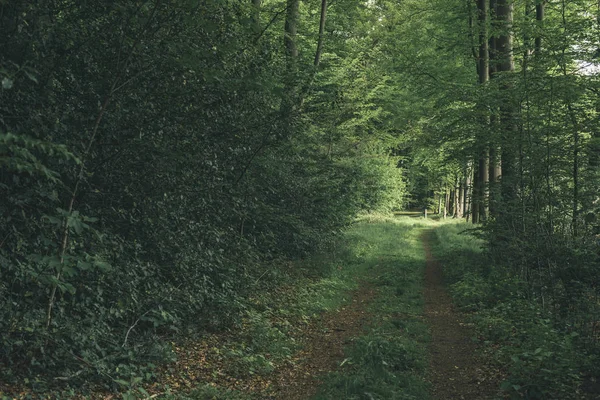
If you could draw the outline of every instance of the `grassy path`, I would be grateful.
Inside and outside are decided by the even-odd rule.
[[[423,319],[423,277],[425,265],[424,253],[419,235],[426,222],[407,218],[397,218],[359,224],[351,233],[356,236],[363,249],[361,259],[364,272],[362,279],[375,290],[375,295],[367,309],[370,317],[361,334],[351,339],[345,349],[343,358],[338,361],[338,366],[326,376],[314,399],[428,399],[427,366],[427,351],[428,331]]]
[[[442,270],[438,261],[434,259],[431,251],[432,231],[425,231],[422,236],[426,255],[427,266],[425,276],[425,316],[431,332],[430,355],[430,371],[433,399],[490,399],[494,397],[500,384],[495,381],[495,371],[488,370],[477,356],[476,346],[471,339],[474,331],[464,324],[462,316],[454,307],[451,298],[442,282]]]

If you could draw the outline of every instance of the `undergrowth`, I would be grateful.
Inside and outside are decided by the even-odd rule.
[[[441,225],[436,231],[437,239],[435,245],[436,257],[443,262],[445,277],[456,303],[464,310],[470,312],[481,339],[487,345],[486,352],[509,374],[501,387],[508,397],[518,399],[565,399],[586,398],[581,388],[583,373],[593,368],[596,359],[584,348],[584,343],[574,326],[567,329],[544,305],[540,299],[531,295],[525,282],[507,267],[492,264],[483,246],[484,241],[478,238],[472,225],[454,223]]]

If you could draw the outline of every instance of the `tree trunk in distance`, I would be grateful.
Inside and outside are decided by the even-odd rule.
[[[468,188],[469,184],[468,179],[468,168],[465,168],[463,175],[462,185],[463,189],[463,193],[462,197],[463,203],[462,209],[463,213],[463,217],[467,217],[468,215]]]
[[[501,166],[500,153],[500,149],[499,149],[492,145],[489,150],[489,196],[488,194],[489,202],[489,216],[494,217],[497,215],[497,204],[499,200],[500,196],[499,190],[498,183],[501,173],[500,164]],[[492,118],[492,121],[495,121],[495,118]]]
[[[467,223],[472,213],[471,205],[472,203],[472,175],[473,171],[471,169],[469,165],[465,170],[464,203],[464,211]]]
[[[489,173],[489,157],[488,152],[486,149],[479,158],[479,169],[478,173],[479,181],[479,221],[481,222],[487,219],[487,214],[488,195]]]
[[[453,218],[458,218],[459,212],[459,191],[457,186],[455,182],[455,184],[453,190]]]
[[[462,177],[459,179],[458,194],[458,209],[457,218],[463,218],[464,216],[464,181]]]
[[[445,196],[444,209],[443,218],[446,219],[447,217],[449,205],[449,191],[446,187],[445,192]]]
[[[481,195],[480,188],[480,183],[481,181],[479,175],[479,164],[477,163],[474,168],[473,182],[473,186],[471,198],[471,208],[470,206],[471,211],[472,223],[476,224],[480,222],[480,199]]]

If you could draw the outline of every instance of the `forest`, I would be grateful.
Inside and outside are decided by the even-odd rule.
[[[442,399],[451,398],[600,399],[600,0],[0,0],[0,398],[213,399]],[[455,335],[473,338],[477,359],[464,360],[465,371],[478,364],[490,375],[477,381],[483,391],[461,394],[440,380],[433,351],[445,326],[436,327],[435,308],[452,301],[460,324]]]

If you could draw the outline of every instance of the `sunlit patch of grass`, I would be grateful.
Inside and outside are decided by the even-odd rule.
[[[437,224],[432,221],[407,217],[386,217],[376,216],[370,219],[364,217],[348,234],[360,236],[362,245],[356,249],[368,271],[366,281],[377,287],[379,294],[369,309],[374,317],[366,335],[358,338],[346,349],[346,357],[336,372],[327,376],[315,399],[428,399],[428,385],[424,377],[426,369],[428,330],[421,318],[423,303],[423,270],[425,266],[425,257],[419,236],[423,228]]]

